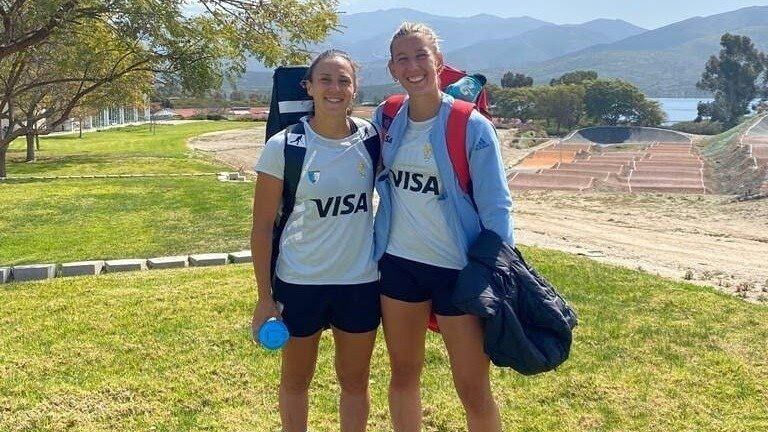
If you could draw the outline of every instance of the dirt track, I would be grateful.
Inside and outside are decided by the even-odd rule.
[[[722,196],[598,193],[583,194],[548,191],[515,191],[516,236],[519,243],[581,254],[599,261],[635,268],[673,278],[710,285],[754,301],[768,301],[768,199],[744,202],[731,202],[730,198]],[[215,157],[237,168],[250,172],[263,146],[263,123],[251,130],[218,132],[203,135],[189,141],[193,148],[213,153]],[[504,145],[503,156],[507,165],[527,152]]]
[[[600,261],[636,268],[668,277],[711,285],[753,300],[768,299],[768,200],[745,202],[731,202],[728,197],[716,196],[646,194],[634,195],[597,193],[589,194],[575,194],[547,191],[516,193],[516,232],[519,243],[561,250],[584,255]]]

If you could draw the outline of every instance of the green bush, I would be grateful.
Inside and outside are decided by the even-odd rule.
[[[700,122],[689,121],[685,122],[679,122],[671,126],[671,129],[682,132],[701,135],[716,135],[723,132],[723,124],[717,121],[702,121]]]

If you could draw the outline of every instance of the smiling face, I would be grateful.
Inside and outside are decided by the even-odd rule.
[[[322,59],[315,64],[307,84],[307,92],[314,100],[314,109],[316,114],[345,115],[354,100],[356,90],[355,73],[353,66],[348,60],[338,56],[333,56]]]
[[[434,46],[427,37],[417,34],[412,34],[394,39],[391,46],[391,58],[389,62],[389,70],[392,75],[405,89],[411,97],[423,94],[438,93],[440,89],[439,84],[439,73],[443,66],[443,57],[441,53],[437,52]]]

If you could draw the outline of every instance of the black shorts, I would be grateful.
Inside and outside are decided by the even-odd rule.
[[[273,299],[283,304],[282,318],[292,337],[303,337],[310,336],[323,329],[332,326],[346,332],[353,333],[362,333],[376,330],[381,320],[381,314],[378,282],[349,285],[306,285],[292,284],[276,279],[273,289]]]
[[[432,300],[432,310],[436,315],[449,316],[455,316],[464,315],[465,313],[453,305],[452,298],[460,270],[440,267],[414,261],[388,254],[385,254],[379,262],[381,293],[386,296],[393,299],[408,302],[422,302]]]

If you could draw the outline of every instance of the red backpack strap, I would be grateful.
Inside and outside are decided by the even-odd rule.
[[[405,99],[405,94],[395,94],[388,97],[384,102],[382,110],[382,127],[385,133],[389,129],[394,118],[404,103]]]
[[[461,188],[464,192],[471,195],[471,179],[466,147],[466,139],[467,125],[472,112],[475,108],[474,104],[464,101],[456,99],[453,103],[448,119],[446,140],[450,159]]]

